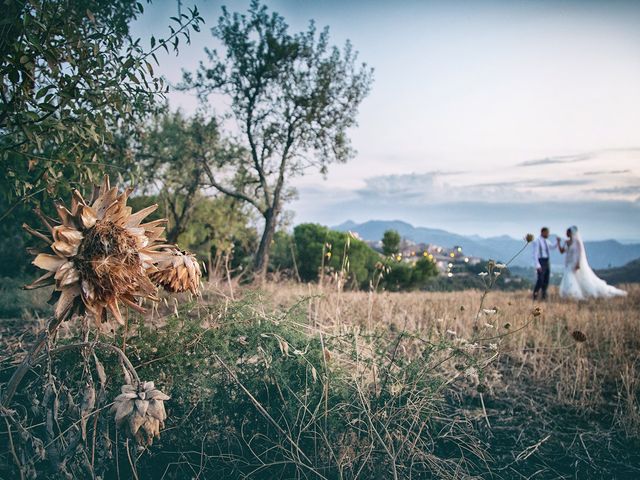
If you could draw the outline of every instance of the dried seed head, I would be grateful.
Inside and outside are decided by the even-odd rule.
[[[525,240],[527,243],[531,243],[534,239],[535,238],[533,234],[529,233],[525,235]]]
[[[121,387],[121,394],[115,398],[111,411],[115,416],[116,427],[125,429],[127,433],[135,439],[139,445],[146,446],[153,444],[153,438],[160,438],[160,429],[164,428],[164,422],[167,417],[163,402],[171,398],[155,388],[154,382],[142,382],[137,386],[126,384]]]
[[[51,238],[25,225],[28,232],[49,244],[47,253],[38,253],[33,263],[48,272],[25,288],[31,289],[55,284],[56,301],[55,314],[58,319],[67,319],[74,313],[90,312],[98,322],[106,318],[107,309],[120,324],[124,323],[119,306],[120,301],[139,311],[144,312],[136,300],[143,298],[155,299],[157,287],[149,276],[158,271],[158,265],[172,257],[162,242],[165,220],[140,223],[158,208],[155,204],[134,213],[127,203],[130,190],[120,192],[117,187],[111,187],[108,176],[104,177],[103,185],[94,189],[93,199],[88,203],[77,190],[72,191],[71,207],[70,211],[59,201],[54,202],[59,218],[58,222],[36,212],[51,234]],[[195,265],[188,273],[191,279],[196,268],[199,277],[199,266],[189,254],[181,254]]]
[[[581,331],[577,330],[574,330],[571,335],[576,342],[581,343],[585,342],[587,339],[586,335]]]
[[[176,293],[181,292],[190,291],[194,294],[198,293],[200,284],[201,272],[198,262],[194,255],[174,248],[169,248],[159,252],[164,257],[157,264],[157,271],[151,275],[152,280],[159,285],[163,286],[167,291]]]
[[[542,311],[541,307],[537,306],[535,307],[534,307],[531,313],[534,317],[538,317],[542,315]]]

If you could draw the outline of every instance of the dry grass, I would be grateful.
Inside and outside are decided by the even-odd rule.
[[[481,291],[400,293],[341,292],[307,285],[269,285],[264,287],[275,302],[284,306],[296,301],[302,296],[310,296],[308,316],[310,323],[327,331],[339,332],[354,326],[364,332],[385,329],[414,332],[424,338],[434,340],[455,333],[459,343],[481,350],[497,350],[497,354],[489,357],[480,380],[452,384],[452,401],[485,432],[491,454],[502,459],[504,471],[525,479],[523,462],[529,462],[530,475],[538,471],[562,479],[573,469],[585,475],[607,478],[623,478],[617,475],[640,475],[638,470],[618,472],[615,466],[632,468],[633,461],[637,462],[637,444],[640,436],[640,285],[627,286],[629,297],[576,303],[562,300],[552,293],[550,302],[534,305],[528,292],[490,292],[480,309]],[[474,332],[474,322],[480,310],[480,330]],[[482,396],[474,387],[482,383]],[[440,368],[452,368],[451,362]]]
[[[162,332],[168,320],[211,319],[193,340],[184,339],[189,348],[202,349],[202,335],[220,336],[220,325],[249,329],[237,338],[256,337],[257,344],[271,345],[273,358],[282,357],[283,367],[296,359],[293,348],[306,349],[305,342],[321,341],[320,356],[310,362],[318,368],[304,380],[304,392],[321,389],[321,402],[314,406],[296,393],[281,406],[298,411],[293,420],[318,409],[299,432],[295,423],[286,424],[287,438],[303,438],[312,422],[318,432],[335,433],[335,426],[327,431],[326,416],[359,418],[361,423],[344,423],[345,432],[338,440],[321,437],[331,454],[328,458],[314,457],[314,466],[336,472],[336,478],[365,478],[377,468],[400,479],[412,471],[415,478],[468,478],[465,468],[483,478],[640,478],[640,380],[640,286],[628,286],[628,298],[577,303],[553,300],[539,305],[532,303],[528,292],[489,292],[481,308],[482,291],[449,292],[379,293],[339,291],[334,285],[266,284],[259,289],[240,287],[229,279],[207,286],[202,299],[194,304],[161,304],[152,322]],[[340,384],[346,373],[350,399],[327,404],[328,392]],[[253,356],[240,356],[245,360],[229,362],[233,369],[253,368]],[[187,360],[197,352],[182,353],[171,360],[172,366]],[[226,341],[216,340],[223,348],[246,348]],[[177,423],[187,420],[194,407],[187,408],[184,420],[176,413]],[[302,314],[288,317],[283,312],[303,309]],[[294,327],[274,335],[270,328],[285,328]],[[436,383],[422,383],[423,375],[417,368]],[[442,396],[447,400],[444,406],[433,400]],[[265,332],[252,329],[257,321]],[[253,395],[258,389],[258,383],[249,389]],[[427,469],[417,474],[419,464]],[[210,355],[206,348],[198,355]]]

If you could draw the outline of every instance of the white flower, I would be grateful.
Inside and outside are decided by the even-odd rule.
[[[477,274],[479,275],[477,276],[484,277],[488,275],[488,272],[481,272]]]
[[[489,345],[489,349],[492,350],[497,351],[498,349],[498,347],[496,343],[490,343]]]
[[[451,330],[447,330],[446,333],[451,335],[453,336],[457,336],[457,333],[455,331]]]

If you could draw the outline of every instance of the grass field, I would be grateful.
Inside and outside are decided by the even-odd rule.
[[[328,285],[268,284],[260,288],[230,287],[224,283],[208,286],[201,299],[164,304],[148,319],[138,319],[152,330],[131,325],[129,350],[145,376],[164,379],[164,389],[170,393],[168,431],[137,466],[140,472],[154,472],[152,463],[166,458],[165,478],[185,478],[199,469],[204,475],[223,471],[231,478],[503,478],[640,478],[640,286],[628,286],[628,298],[578,303],[561,301],[552,294],[550,302],[535,305],[527,292],[488,292],[481,308],[481,291],[390,293],[345,292]],[[214,392],[244,396],[234,386],[245,386],[284,430],[258,425],[252,438],[262,437],[264,453],[258,453],[255,439],[238,451],[212,454],[243,428],[224,418],[235,405],[206,397]],[[7,372],[27,347],[34,322],[3,323],[3,372]],[[237,373],[230,380],[211,358],[217,351]],[[264,380],[258,357],[263,358],[278,397],[269,389],[263,391]],[[121,333],[105,333],[106,341],[122,342]],[[177,387],[187,376],[189,391]],[[273,470],[279,463],[296,467]],[[274,459],[265,452],[282,450]],[[299,451],[310,457],[306,467]],[[286,453],[294,443],[299,453]],[[242,412],[256,405],[247,401]],[[193,411],[201,412],[193,425]]]
[[[497,351],[486,364],[482,380],[483,394],[479,395],[468,382],[453,385],[448,397],[482,434],[494,463],[490,471],[498,477],[522,478],[640,478],[640,287],[627,286],[628,298],[582,302],[561,301],[552,293],[550,302],[534,305],[528,292],[491,292],[485,299],[477,338],[499,337],[479,342],[480,346],[489,345]],[[322,295],[309,306],[309,320],[326,328],[339,329],[347,325],[357,325],[365,329],[385,328],[411,331],[435,339],[445,335],[471,341],[482,292],[476,291],[441,293],[382,293],[373,295],[359,292],[325,292],[299,287],[271,288],[269,293],[284,305],[301,295]],[[541,309],[540,316],[531,316],[536,305]]]

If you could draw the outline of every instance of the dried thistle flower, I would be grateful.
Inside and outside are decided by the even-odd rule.
[[[176,293],[180,292],[191,291],[194,295],[198,292],[200,283],[201,273],[200,267],[194,255],[174,248],[169,248],[154,254],[158,256],[157,271],[151,274],[151,279],[156,283],[164,287],[167,291]]]
[[[571,335],[576,342],[581,343],[585,342],[587,339],[586,335],[581,331],[577,330],[574,330]]]
[[[139,298],[155,299],[157,287],[149,276],[158,271],[157,265],[174,254],[162,243],[165,219],[141,223],[146,217],[157,209],[157,204],[133,213],[127,202],[131,189],[119,192],[117,187],[112,187],[106,175],[101,186],[95,188],[91,201],[87,202],[77,190],[73,190],[70,211],[60,202],[54,202],[60,220],[51,219],[36,211],[48,231],[49,236],[24,225],[28,232],[47,243],[49,253],[39,253],[32,263],[48,272],[24,288],[32,289],[54,284],[55,315],[58,320],[68,319],[73,313],[91,312],[98,323],[105,318],[107,309],[119,323],[124,324],[119,305],[119,301],[141,312],[146,311],[136,303]]]
[[[525,240],[527,243],[531,243],[534,240],[535,236],[533,234],[529,233],[525,235]]]
[[[542,311],[541,307],[537,306],[535,307],[534,307],[531,313],[534,317],[538,317],[542,315]]]
[[[137,387],[129,384],[121,386],[121,394],[116,397],[110,411],[115,414],[115,420],[117,428],[125,428],[128,434],[135,438],[139,445],[151,445],[154,438],[159,438],[160,429],[164,428],[164,422],[167,417],[163,401],[169,400],[169,396],[156,389],[153,382],[140,382]]]

